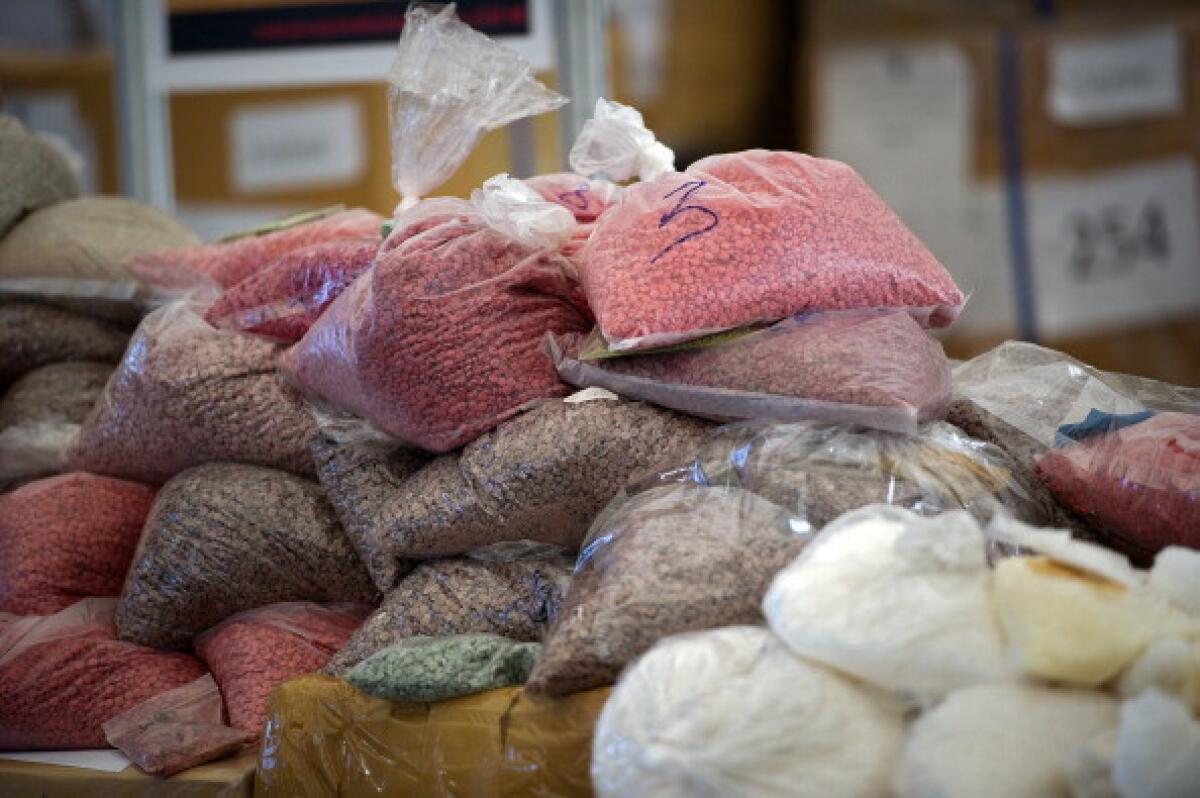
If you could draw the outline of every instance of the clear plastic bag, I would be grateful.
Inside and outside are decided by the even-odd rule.
[[[18,380],[0,399],[0,481],[20,477],[40,477],[55,473],[62,469],[66,453],[113,371],[113,367],[104,363],[63,362],[37,368]]]
[[[572,173],[557,173],[530,177],[523,181],[532,188],[545,200],[556,203],[571,211],[578,223],[593,223],[615,203],[621,192],[620,186],[607,180],[591,179]]]
[[[741,489],[678,485],[651,489],[628,498],[618,497],[595,521],[583,547],[565,601],[550,629],[526,687],[531,692],[559,695],[612,684],[621,669],[661,639],[673,634],[762,621],[760,602],[773,576],[800,552],[810,536],[796,532],[788,510]]]
[[[437,637],[473,633],[490,633],[521,642],[539,641],[549,621],[557,612],[570,580],[570,561],[565,558],[536,558],[489,561],[467,558],[447,558],[421,564],[384,596],[383,604],[355,632],[324,670],[333,675],[345,675],[346,671],[380,650],[412,637],[425,636]]]
[[[623,673],[597,721],[590,772],[599,798],[690,798],[694,796],[787,796],[791,798],[886,795],[904,740],[903,707],[855,682],[792,655],[770,632],[760,627],[735,626],[664,639]]]
[[[271,691],[287,680],[320,670],[358,627],[369,612],[370,607],[354,604],[336,604],[322,605],[309,602],[290,602],[267,605],[236,614],[196,637],[194,644],[197,654],[208,666],[220,687],[229,716],[230,725],[255,737],[261,735],[266,718],[267,698]]]
[[[1048,485],[1064,509],[1053,521],[1123,551],[1144,564],[1164,545],[1192,542],[1200,511],[1196,498],[1200,476],[1200,390],[1095,369],[1059,352],[1025,343],[1008,342],[954,369],[955,398],[948,418],[976,436],[993,442],[1008,452],[1024,475],[1022,482]]]
[[[784,422],[808,419],[859,424],[915,435],[920,422],[944,417],[950,401],[950,371],[940,344],[930,336],[904,311],[827,313],[789,319],[763,330],[663,352],[587,360],[592,341],[549,340],[560,378],[578,387],[600,386],[632,399],[649,401],[690,414],[723,421],[753,419]]]
[[[1163,548],[1176,544],[1200,549],[1200,415],[1167,412],[1121,429],[1113,429],[1057,449],[1049,449],[1037,460],[1037,473],[1061,502],[1075,512],[1105,543],[1131,555],[1137,562],[1146,563]]]
[[[346,677],[349,682],[368,695],[395,701],[440,701],[524,683],[540,647],[538,643],[513,641],[493,634],[465,634],[442,637],[415,637],[404,640],[375,653],[351,669]]]
[[[300,396],[291,391],[278,377],[277,366],[282,347],[260,338],[215,329],[200,317],[198,308],[185,300],[163,307],[146,317],[136,332],[126,354],[67,455],[67,467],[158,484],[187,468],[209,462],[238,462],[281,468],[307,476],[314,472],[308,446],[316,427]]]
[[[568,393],[541,347],[544,333],[584,332],[590,324],[571,266],[558,251],[576,222],[564,208],[545,201],[517,181],[502,177],[490,180],[471,202],[446,199],[427,201],[400,216],[375,265],[342,293],[282,362],[292,380],[304,390],[369,421],[401,441],[437,452],[453,450],[538,402]]]
[[[41,137],[26,130],[17,117],[0,114],[0,237],[4,236],[21,217],[31,211],[76,197],[81,193],[78,181],[68,161],[48,142]]]
[[[200,662],[188,654],[162,652],[117,640],[113,633],[114,599],[88,597],[53,615],[20,617],[0,614],[0,727],[0,750],[51,750],[107,747],[102,724],[155,695],[196,680],[206,672]]]
[[[184,471],[159,490],[125,583],[115,619],[121,638],[161,648],[183,648],[198,634],[240,611],[279,602],[304,601],[373,603],[379,598],[366,571],[337,522],[318,485],[284,472],[259,467],[230,464],[213,464]]]
[[[266,225],[217,243],[152,251],[132,260],[128,267],[140,280],[162,292],[181,291],[215,285],[222,288],[230,288],[266,268],[284,255],[309,246],[345,238],[378,237],[383,218],[365,209],[344,210],[337,207],[303,214]]]
[[[215,327],[242,331],[290,342],[299,340],[326,308],[355,279],[373,265],[375,254],[381,242],[378,238],[349,238],[336,240],[289,252],[224,292],[205,313],[205,319]]]
[[[501,128],[518,119],[554,110],[568,101],[536,80],[531,67],[516,53],[459,21],[452,3],[437,11],[414,4],[409,10],[388,79],[389,110],[391,125],[393,183],[401,198],[400,209],[408,209],[447,180],[463,162],[485,132]]]
[[[0,390],[4,390],[25,374],[42,366],[67,361],[84,361],[114,364],[120,360],[129,340],[129,335],[114,325],[63,310],[36,304],[18,303],[0,304]]]
[[[741,424],[716,430],[690,457],[666,461],[655,474],[632,481],[594,521],[582,547],[572,584],[557,621],[551,627],[527,689],[557,694],[610,683],[624,665],[664,636],[734,623],[761,622],[760,602],[771,581],[825,525],[850,510],[882,502],[930,515],[963,508],[986,520],[1003,507],[1027,517],[1037,513],[1011,479],[1002,453],[940,422],[929,423],[917,437],[851,427],[802,422],[778,425]]]
[[[646,128],[642,115],[636,109],[598,97],[592,117],[584,125],[568,156],[572,170],[581,175],[596,176],[609,181],[625,181],[634,178],[644,181],[650,181],[674,171],[674,153],[664,145],[657,141],[653,133]]]
[[[843,672],[875,686],[926,702],[936,701],[955,689],[978,683],[1016,680],[1016,671],[1009,666],[1004,635],[992,607],[986,537],[976,520],[962,510],[929,517],[891,506],[870,506],[845,514],[824,528],[810,547],[776,577],[763,601],[763,612],[771,628],[795,654]]]
[[[84,473],[72,473],[31,482],[10,493],[0,496],[0,611],[20,614],[57,612],[85,596],[118,596],[155,494],[152,488],[135,483]]]
[[[39,299],[92,316],[123,322],[134,322],[156,301],[157,293],[143,285],[130,267],[133,260],[154,250],[198,244],[199,239],[171,216],[151,206],[120,197],[90,196],[50,205],[25,217],[0,242],[0,297]]]
[[[381,591],[391,588],[409,560],[458,555],[500,542],[530,540],[576,550],[594,516],[631,476],[656,464],[659,459],[696,444],[709,425],[701,421],[642,404],[608,400],[580,402],[550,401],[506,422],[466,446],[461,452],[443,455],[413,472],[410,457],[401,454],[398,461],[377,445],[341,456],[318,454],[322,481],[346,520],[346,528]]]
[[[153,776],[166,777],[235,752],[251,739],[249,734],[224,726],[222,697],[212,676],[208,674],[190,683],[153,697],[103,724],[103,730],[108,743],[119,750],[142,771]]]
[[[579,259],[580,277],[605,341],[614,349],[640,349],[670,345],[750,324],[772,322],[808,311],[883,308],[906,308],[924,324],[937,327],[953,322],[965,300],[947,271],[849,165],[790,152],[750,151],[707,157],[683,171],[626,187],[618,203],[600,218]]]

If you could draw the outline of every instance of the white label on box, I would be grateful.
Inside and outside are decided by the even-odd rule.
[[[982,184],[973,179],[971,164],[977,103],[976,76],[962,49],[949,41],[861,46],[838,46],[822,50],[818,56],[817,153],[850,163],[945,265],[961,288],[973,296],[953,328],[957,332],[989,332],[1012,327],[1015,311],[1002,190],[995,180]]]
[[[311,103],[253,106],[236,111],[231,121],[233,183],[238,192],[256,192],[298,189],[350,182],[361,176],[365,167],[365,145],[361,106],[356,100],[341,99]]]
[[[1043,177],[1028,181],[1028,224],[1039,329],[1045,336],[1078,333],[1093,329],[1154,322],[1200,309],[1200,204],[1197,200],[1197,169],[1188,157],[1178,157],[1141,166],[1110,170],[1085,177]]]
[[[1183,99],[1180,37],[1176,30],[1167,26],[1158,26],[1126,34],[1065,40],[1054,44],[1050,54],[1050,72],[1047,99],[1049,115],[1058,122],[1070,125],[1083,125],[1174,114],[1182,109]]]

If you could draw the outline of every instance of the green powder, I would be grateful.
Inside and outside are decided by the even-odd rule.
[[[413,637],[383,649],[357,665],[346,676],[356,688],[374,697],[410,701],[436,701],[481,692],[499,687],[524,684],[540,648],[539,643],[520,643],[492,634],[465,634],[445,637]]]

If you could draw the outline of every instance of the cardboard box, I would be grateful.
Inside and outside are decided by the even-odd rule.
[[[1195,385],[1200,379],[1200,185],[1200,13],[1172,9],[1114,13],[1062,13],[1052,24],[997,3],[973,14],[957,6],[939,15],[931,3],[901,3],[910,13],[892,28],[885,14],[859,18],[828,2],[815,2],[809,22],[810,132],[814,151],[853,164],[947,266],[971,298],[961,318],[945,339],[951,355],[970,356],[1007,337],[1030,337],[1104,367]]]

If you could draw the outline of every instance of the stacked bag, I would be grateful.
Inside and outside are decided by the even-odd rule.
[[[755,150],[708,157],[681,172],[635,110],[601,99],[570,153],[571,173],[487,180],[467,199],[431,196],[487,131],[563,105],[522,60],[442,10],[410,9],[389,79],[394,183],[402,201],[389,221],[363,209],[325,208],[204,245],[159,212],[122,200],[78,199],[56,166],[15,181],[0,223],[0,385],[0,656],[5,748],[119,747],[147,772],[163,776],[270,736],[269,694],[288,679],[321,671],[389,701],[434,702],[507,686],[554,697],[617,684],[597,729],[592,775],[600,794],[959,794],[981,778],[971,757],[940,757],[942,737],[993,740],[972,705],[996,706],[1005,731],[1060,722],[1068,751],[996,743],[1030,760],[1021,777],[997,782],[1013,796],[1089,778],[1129,793],[1147,753],[1128,739],[1195,725],[1196,602],[1200,394],[1100,371],[1031,345],[1008,344],[952,370],[930,329],[952,324],[965,298],[943,267],[848,165],[792,153]],[[0,126],[0,144],[53,156],[19,129]],[[1155,566],[1040,530],[1056,526]],[[1052,628],[1074,629],[1069,647],[1054,643]]]

